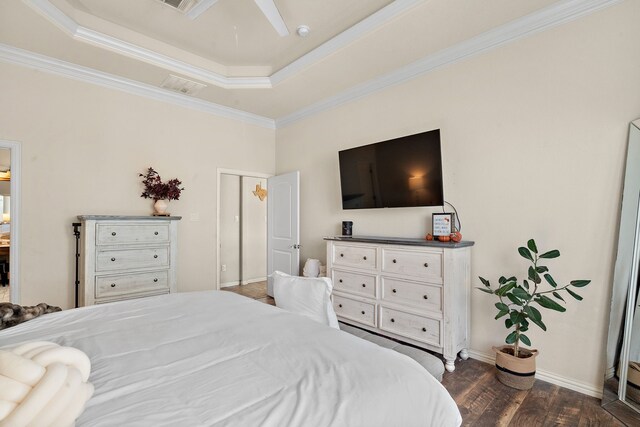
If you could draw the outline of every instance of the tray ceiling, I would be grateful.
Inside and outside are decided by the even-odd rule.
[[[227,66],[264,66],[274,72],[391,3],[391,0],[279,0],[275,2],[290,32],[290,36],[280,37],[253,0],[219,0],[196,18],[192,19],[185,14],[156,0],[51,0],[58,8],[65,9],[65,3],[76,10],[77,21],[82,25],[85,21],[90,28],[91,22],[86,15],[101,19],[115,26],[119,26]],[[308,25],[312,30],[304,39],[294,34],[299,25]],[[102,26],[108,31],[108,26]]]
[[[188,105],[191,98],[196,108],[213,111],[229,109],[279,123],[291,122],[305,114],[314,113],[394,83],[462,59],[616,3],[621,0],[484,0],[480,2],[465,0],[275,0],[291,34],[284,37],[279,36],[253,0],[218,0],[194,21],[156,0],[0,0],[0,60],[38,68],[105,85],[132,88],[131,92],[167,91],[159,88],[170,74],[207,85],[192,97],[183,94],[181,104]],[[307,39],[295,36],[295,26],[307,23],[313,30]]]

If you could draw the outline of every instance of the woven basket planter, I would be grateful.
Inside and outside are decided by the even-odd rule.
[[[502,351],[509,348],[513,354],[513,346],[506,345],[499,347],[492,347],[496,354],[496,359],[497,377],[500,382],[510,387],[522,390],[527,390],[533,387],[535,379],[536,363],[535,359],[538,354],[538,350],[520,348],[520,354],[527,357],[516,357],[511,354]]]

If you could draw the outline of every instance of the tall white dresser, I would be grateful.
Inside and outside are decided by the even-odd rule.
[[[177,291],[177,225],[180,217],[125,216],[83,215],[78,217],[82,225],[79,267],[78,304],[83,306],[169,293]]]
[[[473,242],[447,243],[417,239],[354,236],[324,238],[327,242],[327,275],[332,278],[334,286],[333,303],[338,319],[344,322],[443,354],[447,371],[453,371],[457,352],[464,359],[468,358],[470,295],[470,255]]]

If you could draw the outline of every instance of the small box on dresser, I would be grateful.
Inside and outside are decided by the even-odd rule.
[[[77,217],[82,223],[79,266],[78,305],[83,306],[169,293],[177,291],[177,225],[181,217],[116,216],[98,215],[82,215]]]
[[[327,244],[327,275],[334,281],[333,304],[339,320],[360,327],[443,354],[447,371],[453,371],[455,359],[458,351],[463,359],[468,358],[470,290],[470,253],[473,242],[448,243],[432,242],[420,239],[354,237],[326,237]]]

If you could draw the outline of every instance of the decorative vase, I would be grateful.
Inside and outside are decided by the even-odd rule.
[[[496,354],[496,358],[495,365],[498,370],[497,377],[500,382],[510,387],[522,390],[526,390],[531,389],[535,381],[536,363],[535,359],[538,354],[538,350],[534,349],[519,348],[519,353],[525,357],[517,357],[513,356],[513,346],[509,345],[505,345],[500,347],[492,347]]]
[[[161,200],[156,200],[153,206],[154,208],[154,214],[157,215],[169,215],[166,211],[168,207],[169,203],[169,201],[160,199]]]

